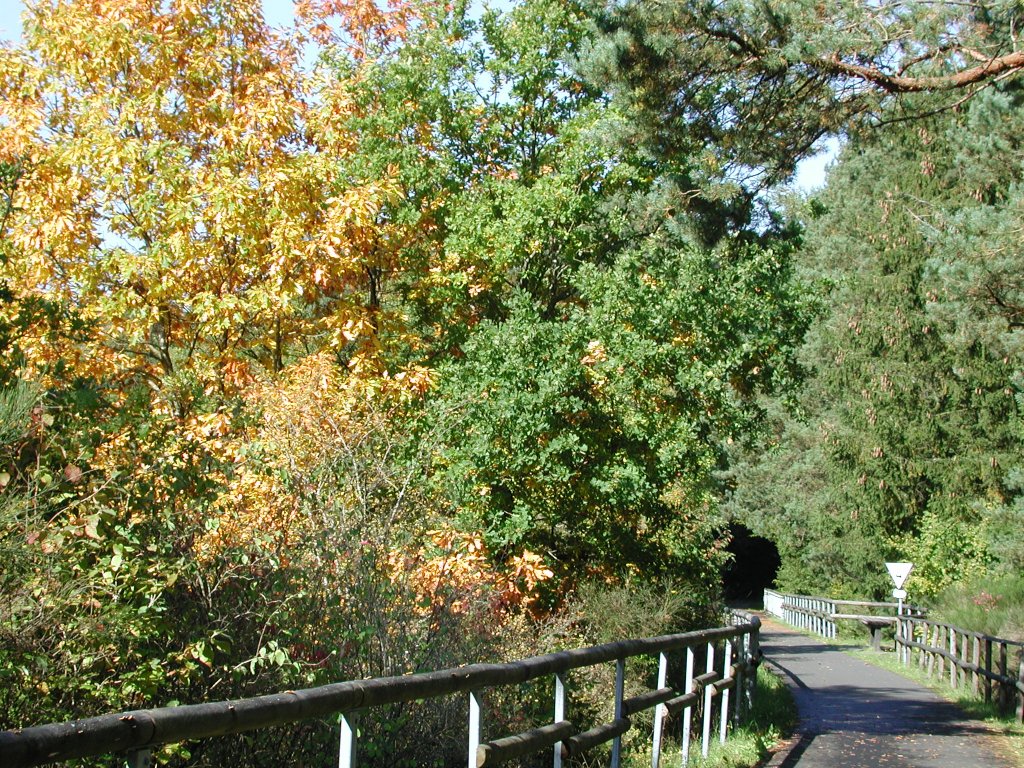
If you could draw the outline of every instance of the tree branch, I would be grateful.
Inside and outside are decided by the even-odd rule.
[[[911,77],[886,74],[876,67],[859,65],[843,61],[837,53],[821,62],[822,67],[837,74],[841,74],[857,78],[874,84],[887,93],[902,93],[951,90],[967,87],[996,77],[1021,70],[1024,66],[1024,51],[1008,54],[990,59],[984,64],[949,75],[943,76]]]

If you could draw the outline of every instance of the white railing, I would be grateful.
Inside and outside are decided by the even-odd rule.
[[[482,768],[551,749],[554,768],[560,768],[564,759],[611,741],[611,766],[620,768],[623,734],[634,727],[630,716],[653,708],[652,767],[658,767],[667,715],[681,713],[681,737],[684,766],[688,760],[694,715],[700,718],[701,750],[706,757],[712,736],[713,711],[717,702],[719,741],[725,741],[730,715],[735,724],[752,703],[759,652],[759,620],[754,616],[735,611],[728,626],[654,638],[627,640],[539,656],[507,663],[482,664],[411,675],[345,682],[253,698],[133,711],[0,733],[0,767],[17,768],[125,752],[130,768],[149,766],[153,748],[163,745],[198,740],[339,715],[338,767],[354,767],[358,744],[354,716],[371,717],[373,710],[386,705],[462,694],[468,697],[467,766]],[[482,691],[500,686],[515,685],[554,676],[553,722],[521,733],[486,738],[480,702]],[[607,663],[615,663],[613,721],[585,728],[571,720],[567,711],[568,672]],[[653,656],[659,660],[656,688],[625,698],[626,660]],[[686,671],[680,690],[667,685],[669,658],[684,655]],[[702,663],[706,671],[696,675],[695,666]]]
[[[804,631],[830,639],[837,638],[837,622],[842,620],[859,622],[870,629],[873,647],[878,651],[881,641],[881,630],[896,623],[899,604],[894,602],[879,602],[835,599],[817,596],[791,594],[765,589],[764,594],[764,607],[766,612]],[[909,615],[920,616],[923,612],[918,607],[906,605],[904,609]]]

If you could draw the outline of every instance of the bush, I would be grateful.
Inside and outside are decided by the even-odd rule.
[[[959,627],[1013,640],[1024,640],[1024,575],[1011,574],[1003,576],[983,576],[953,585],[939,595],[935,608],[936,616]]]

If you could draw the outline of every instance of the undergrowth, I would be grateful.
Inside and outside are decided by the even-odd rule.
[[[740,727],[730,730],[725,745],[719,744],[717,738],[717,717],[714,725],[708,758],[702,758],[699,734],[691,741],[689,766],[697,768],[747,768],[757,765],[766,758],[777,743],[792,732],[797,722],[797,711],[791,692],[782,680],[761,664],[758,671],[753,710]],[[671,739],[667,733],[661,757],[661,766],[678,766],[681,758],[681,747],[677,736]],[[651,763],[650,746],[644,750],[636,749],[626,755],[623,764],[626,768],[648,768]]]

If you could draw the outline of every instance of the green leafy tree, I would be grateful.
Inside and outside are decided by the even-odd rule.
[[[849,145],[830,177],[827,189],[810,202],[807,243],[800,260],[830,288],[827,311],[800,353],[810,372],[800,417],[780,414],[777,452],[740,474],[735,501],[744,516],[779,544],[783,557],[783,582],[786,587],[881,595],[885,587],[883,559],[900,558],[916,561],[915,588],[925,595],[990,564],[996,555],[989,537],[1018,539],[996,516],[1018,494],[1008,479],[1019,464],[1018,393],[1020,362],[1014,314],[1019,257],[1005,247],[1005,232],[1017,227],[1017,163],[1006,161],[1016,150],[994,155],[994,146],[1012,147],[1021,127],[1016,117],[1018,89],[1014,85],[977,96],[963,111],[881,132]],[[758,485],[777,475],[791,479],[789,483]]]
[[[441,476],[472,524],[485,530],[495,547],[524,543],[555,558],[562,576],[588,569],[611,574],[682,572],[705,584],[718,563],[712,473],[723,459],[719,446],[724,440],[744,440],[758,428],[761,415],[754,394],[787,387],[794,373],[790,353],[799,336],[804,307],[789,273],[786,250],[734,244],[711,253],[679,247],[656,255],[649,251],[624,253],[611,267],[589,266],[578,273],[580,301],[552,321],[525,295],[513,305],[505,322],[481,324],[464,347],[465,357],[443,368],[436,410],[460,412],[467,427],[443,453]]]

